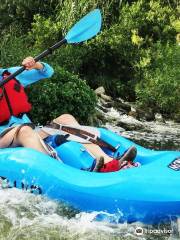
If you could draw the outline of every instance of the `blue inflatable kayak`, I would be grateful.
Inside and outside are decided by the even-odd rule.
[[[180,216],[180,152],[176,151],[155,151],[144,148],[121,136],[105,129],[99,128],[101,139],[112,144],[114,147],[119,146],[116,154],[121,154],[134,144],[137,148],[137,156],[135,160],[141,163],[141,166],[110,173],[99,173],[80,170],[79,162],[84,162],[86,167],[93,163],[91,158],[78,142],[68,142],[61,145],[56,149],[65,163],[60,162],[34,150],[25,148],[9,148],[0,150],[0,176],[8,182],[9,186],[30,190],[32,192],[46,195],[50,198],[65,202],[82,211],[103,211],[114,214],[121,214],[121,219],[131,221],[154,222],[171,215]],[[106,149],[104,149],[109,154],[113,154]]]

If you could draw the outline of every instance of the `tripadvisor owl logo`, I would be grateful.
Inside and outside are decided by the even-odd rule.
[[[143,228],[141,227],[136,227],[135,232],[135,234],[139,236],[143,235]]]

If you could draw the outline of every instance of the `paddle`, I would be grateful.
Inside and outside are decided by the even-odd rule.
[[[53,123],[51,123],[49,127],[53,129],[60,130],[61,130],[70,134],[74,135],[87,141],[95,144],[101,147],[107,148],[108,149],[112,151],[112,152],[116,152],[116,151],[119,146],[119,145],[115,147],[109,143],[101,139],[100,140],[99,132],[91,127],[84,126],[78,125],[80,126],[74,125],[76,126],[70,125],[60,124],[60,123],[53,121]]]
[[[61,46],[66,43],[71,43],[69,44],[75,43],[79,43],[87,40],[91,38],[97,34],[100,30],[101,26],[101,14],[99,9],[95,9],[78,21],[70,30],[65,37],[65,38],[58,42],[53,45],[34,58],[36,62],[48,55],[52,53],[53,51]],[[22,67],[12,74],[5,79],[0,82],[0,87],[6,83],[10,80],[15,77],[21,73],[26,69],[23,65]]]

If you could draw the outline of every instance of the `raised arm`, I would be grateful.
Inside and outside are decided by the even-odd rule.
[[[28,57],[24,59],[22,63],[26,68],[27,69],[16,77],[21,83],[23,86],[27,86],[35,82],[45,78],[49,78],[53,75],[54,71],[52,67],[49,64],[41,62],[35,62],[33,58],[32,57]],[[19,69],[21,67],[13,67],[8,69],[9,72],[12,73]]]

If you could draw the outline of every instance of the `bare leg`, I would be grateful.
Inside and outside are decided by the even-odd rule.
[[[86,149],[94,155],[97,160],[100,156],[104,157],[104,163],[106,163],[112,161],[112,158],[110,157],[106,154],[104,152],[100,147],[92,143],[92,144],[90,143],[86,143],[88,144],[83,144]]]
[[[18,127],[16,127],[11,130],[1,138],[0,139],[0,148],[4,148],[9,147],[9,146],[12,142],[11,148],[12,147],[22,146],[34,149],[43,153],[48,154],[47,152],[42,145],[37,134],[33,130],[31,127],[27,126],[23,126],[20,130],[17,136],[15,136],[16,132]]]
[[[53,120],[54,121],[60,124],[69,125],[74,125],[78,126],[76,125],[80,126],[80,125],[77,121],[72,115],[68,114],[64,114],[60,116]],[[49,134],[42,130],[41,129],[38,133],[41,138],[43,139],[49,136]]]
[[[100,156],[104,157],[104,162],[106,163],[112,160],[113,159],[106,154],[104,152],[100,147],[92,143],[93,144],[89,143],[86,143],[88,144],[83,144],[86,149],[92,154],[93,154],[96,159],[99,159]],[[59,123],[61,124],[72,125],[78,125],[78,126],[80,125],[77,121],[72,115],[68,114],[64,114],[59,117],[55,119],[54,120]]]
[[[96,159],[98,162],[102,157],[104,158],[104,162],[105,164],[112,161],[113,159],[113,158],[108,156],[98,145],[91,143],[83,143],[84,146],[90,154],[92,154]],[[124,155],[124,156],[119,159],[119,164],[118,162],[119,170],[122,166],[126,165],[129,160],[133,161],[135,157],[137,152],[135,147],[131,147]],[[59,118],[54,119],[55,121],[56,122],[60,124],[71,125],[80,126],[80,125],[77,121],[72,115],[68,114],[64,114],[58,117]]]

